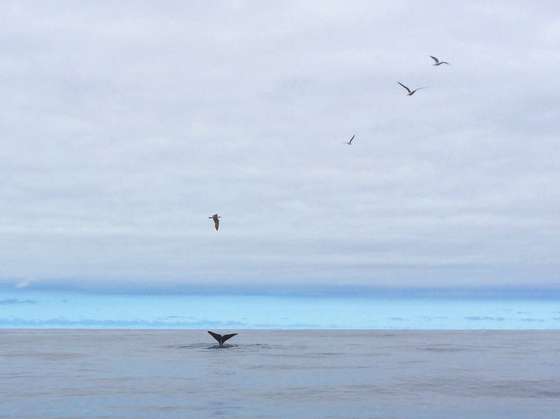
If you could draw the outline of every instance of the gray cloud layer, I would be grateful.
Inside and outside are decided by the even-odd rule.
[[[461,5],[435,1],[391,1],[245,2],[4,2],[0,7],[2,19],[0,71],[2,143],[0,175],[0,278],[25,284],[48,279],[172,283],[215,283],[280,282],[382,285],[559,285],[560,178],[557,93],[560,87],[560,7],[556,2],[476,1]],[[223,229],[216,235],[206,217],[216,211],[223,215]],[[429,88],[406,98],[396,81]],[[431,67],[430,53],[452,61],[451,67]],[[358,136],[352,148],[342,144],[354,132]]]

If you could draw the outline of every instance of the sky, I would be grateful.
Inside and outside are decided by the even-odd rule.
[[[200,286],[255,287],[560,287],[560,156],[559,118],[560,4],[552,1],[473,1],[460,4],[441,1],[265,1],[131,2],[5,1],[0,4],[0,131],[0,284],[13,288],[53,286],[136,289],[171,289]],[[396,81],[425,89],[408,98]],[[217,212],[222,216],[220,232],[215,232],[208,217]],[[429,54],[450,61],[450,66],[433,67]],[[356,133],[353,146],[343,144]]]

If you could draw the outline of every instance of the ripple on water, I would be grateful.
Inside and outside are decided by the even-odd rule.
[[[258,344],[225,344],[221,347],[216,344],[216,345],[205,343],[193,343],[195,344],[177,345],[172,345],[166,346],[166,348],[180,350],[212,351],[215,350],[234,350],[240,352],[253,352],[264,351],[274,349],[279,349],[278,345]]]

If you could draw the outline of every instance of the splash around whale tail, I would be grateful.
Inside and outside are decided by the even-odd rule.
[[[217,333],[210,331],[207,332],[218,342],[220,347],[222,347],[225,342],[231,338],[237,335],[237,333],[221,335]]]

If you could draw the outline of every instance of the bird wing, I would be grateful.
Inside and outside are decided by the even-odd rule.
[[[400,82],[397,83],[404,88],[410,93],[411,93],[411,90],[406,86]]]
[[[434,56],[430,56],[435,62],[436,64],[439,63],[439,59],[438,58]]]
[[[208,331],[208,332],[214,339],[220,343],[221,339],[222,339],[222,335],[216,333],[211,331]]]
[[[222,343],[237,335],[237,333],[233,333],[231,334],[227,334],[222,336]]]
[[[354,135],[349,139],[348,144],[351,144],[355,137],[355,135]]]

